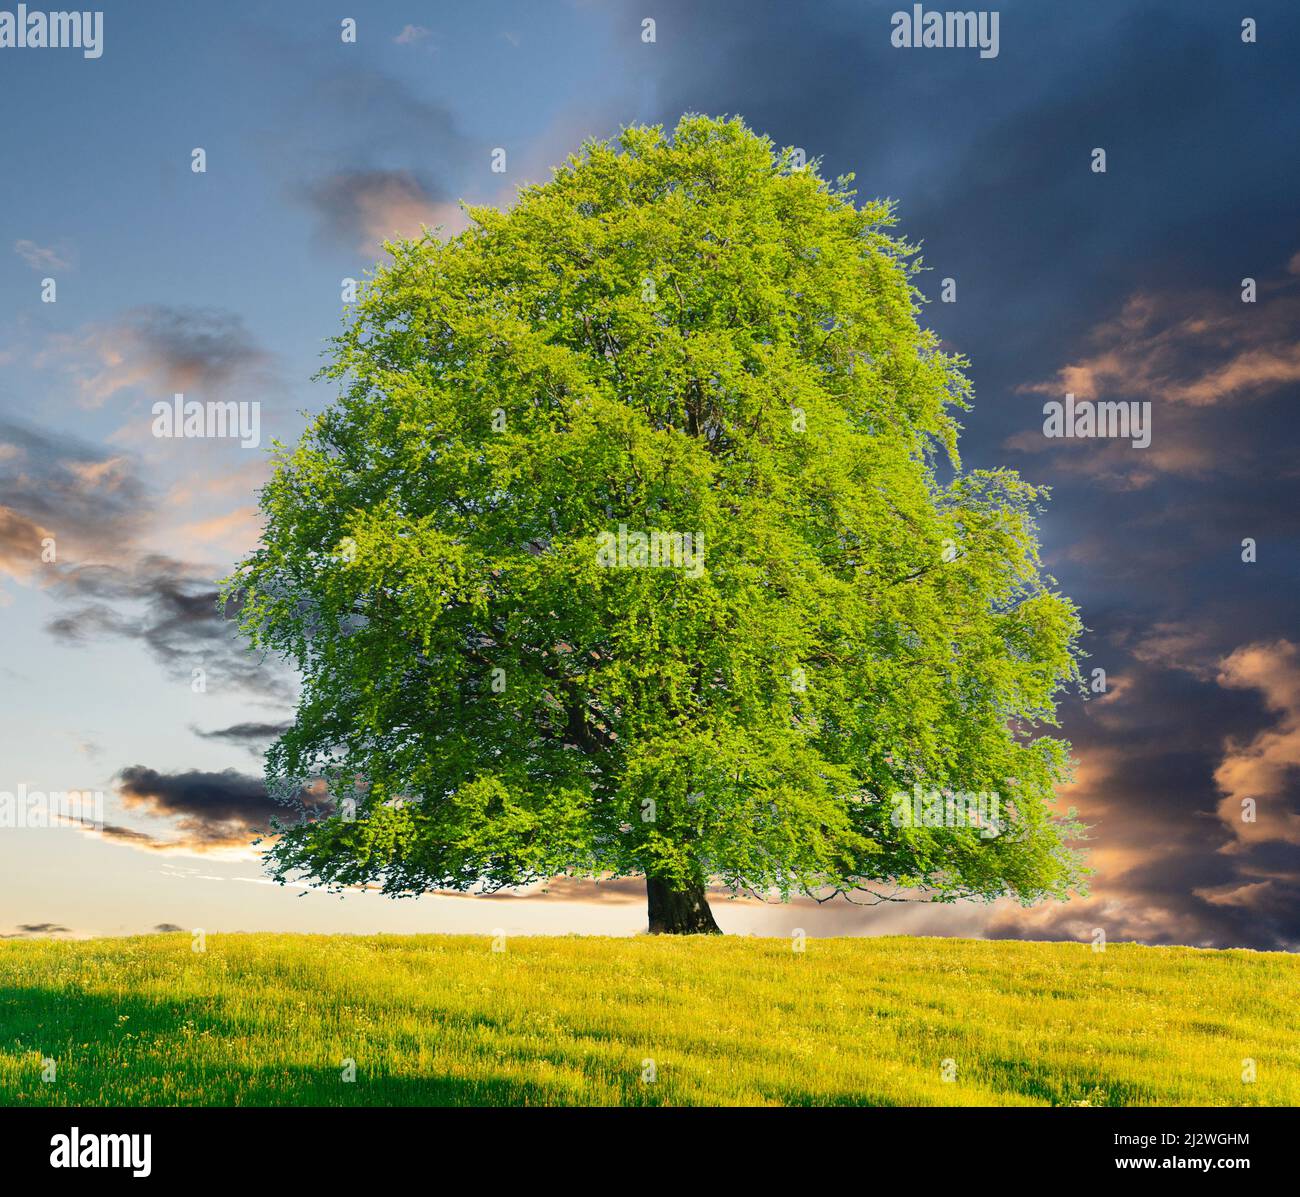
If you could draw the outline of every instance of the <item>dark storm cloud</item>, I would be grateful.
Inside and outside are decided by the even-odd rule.
[[[233,601],[222,604],[213,576],[199,572],[194,566],[159,555],[147,555],[127,567],[83,566],[67,570],[56,583],[55,594],[69,603],[72,608],[46,625],[51,635],[70,645],[88,645],[108,636],[141,641],[173,678],[193,682],[195,669],[202,670],[208,692],[231,687],[268,700],[289,701],[293,691],[284,667],[248,650],[235,625],[239,605]]]
[[[204,827],[220,827],[232,823],[247,827],[267,827],[276,808],[261,781],[229,769],[216,773],[193,770],[168,775],[141,765],[125,767],[118,773],[119,792],[129,805],[144,807],[152,814],[198,820]]]
[[[157,836],[120,827],[106,827],[101,834],[145,850],[198,852],[245,847],[272,829],[273,819],[287,825],[296,821],[307,808],[322,809],[329,805],[321,790],[300,790],[296,805],[280,803],[270,797],[262,781],[230,769],[219,772],[187,771],[166,774],[139,764],[121,769],[117,775],[118,793],[127,806],[136,811],[169,820],[172,830],[167,836]]]

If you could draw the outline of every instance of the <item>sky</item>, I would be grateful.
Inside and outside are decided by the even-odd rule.
[[[1091,894],[1064,903],[855,906],[713,901],[723,930],[759,934],[918,934],[1091,940],[1295,950],[1300,944],[1300,612],[1295,411],[1300,392],[1300,15],[1290,2],[1000,3],[998,50],[893,45],[895,0],[794,4],[781,0],[557,0],[453,6],[377,0],[355,8],[356,40],[344,38],[345,8],[294,1],[197,6],[135,0],[103,8],[101,53],[0,45],[0,584],[0,792],[91,790],[105,795],[103,826],[0,827],[0,936],[131,934],[157,929],[631,934],[645,928],[642,884],[558,881],[547,893],[392,901],[370,892],[337,896],[269,883],[249,842],[273,809],[261,783],[261,753],[293,714],[295,678],[280,662],[251,658],[217,610],[215,582],[258,540],[256,497],[274,437],[292,443],[333,394],[314,374],[343,317],[342,287],[380,262],[385,237],[465,227],[460,202],[502,206],[591,138],[696,112],[739,115],[778,144],[801,147],[830,177],[853,172],[860,197],[897,200],[901,234],[923,246],[923,322],[968,359],[976,397],[960,442],[966,467],[1010,466],[1054,493],[1040,524],[1045,562],[1087,623],[1085,673],[1105,669],[1106,691],[1062,700],[1061,719],[1079,765],[1065,798],[1090,826]],[[259,443],[154,437],[152,406],[174,396],[260,405]],[[1069,393],[1078,400],[1150,403],[1152,441],[1045,438],[1043,406]]]

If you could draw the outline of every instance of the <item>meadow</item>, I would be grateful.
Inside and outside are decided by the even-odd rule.
[[[485,936],[211,935],[197,953],[188,934],[79,941],[10,940],[0,944],[0,1105],[681,1105],[704,1104],[1021,1105],[1300,1105],[1300,959],[1286,954],[1112,945],[1100,953],[1083,944],[892,937],[809,939],[800,953],[786,940],[747,938],[510,938],[499,952]]]

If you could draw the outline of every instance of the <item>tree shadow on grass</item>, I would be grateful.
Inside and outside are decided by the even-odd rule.
[[[364,1059],[356,1061],[355,1082],[343,1080],[344,1060],[328,1065],[270,1059],[262,1066],[239,1055],[249,1050],[248,1026],[225,1017],[217,1003],[201,999],[152,1001],[136,995],[119,997],[70,988],[0,987],[0,1106],[124,1105],[359,1106],[556,1106],[581,1101],[569,1087],[508,1076],[485,1060],[475,1077],[398,1075],[369,1068]],[[43,1060],[55,1061],[55,1080],[42,1081]],[[636,1104],[658,1104],[645,1093]]]

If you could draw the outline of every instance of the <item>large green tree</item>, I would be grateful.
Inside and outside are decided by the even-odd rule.
[[[304,680],[296,721],[268,754],[268,782],[283,791],[325,777],[336,805],[307,811],[268,848],[272,872],[334,887],[376,882],[392,895],[511,886],[557,876],[646,876],[652,931],[716,931],[705,888],[876,901],[912,891],[931,899],[1065,897],[1083,872],[1068,842],[1078,827],[1049,809],[1068,770],[1068,745],[1041,729],[1055,725],[1055,695],[1077,679],[1077,611],[1041,572],[1033,518],[1040,493],[1008,470],[962,471],[953,411],[969,405],[963,366],[918,325],[917,249],[894,236],[890,203],[856,204],[847,178],[832,183],[738,121],[686,116],[675,129],[631,127],[613,142],[591,142],[505,212],[478,207],[461,235],[400,242],[362,290],[324,372],[342,391],[291,452],[281,447],[263,498],[265,539],[226,584],[254,645],[288,655]],[[996,821],[914,819],[932,790],[1000,795]]]

